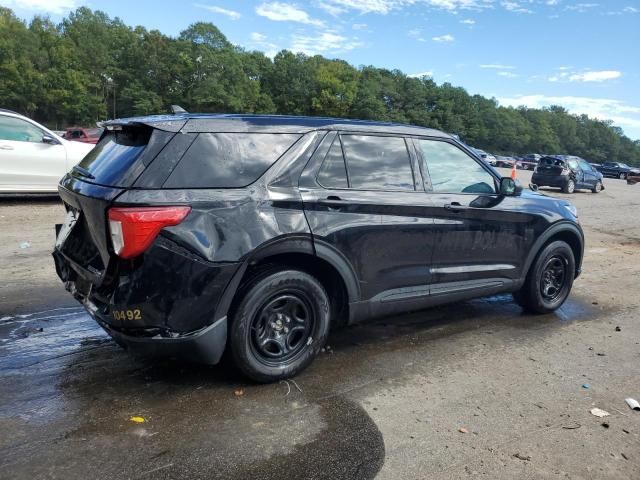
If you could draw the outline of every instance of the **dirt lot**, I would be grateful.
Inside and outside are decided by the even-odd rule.
[[[0,478],[107,478],[334,479],[553,478],[640,478],[640,412],[631,411],[624,402],[625,397],[640,399],[640,329],[638,325],[640,265],[640,185],[630,186],[619,180],[605,180],[606,190],[598,195],[583,191],[567,197],[577,205],[587,238],[584,269],[567,304],[554,315],[525,316],[508,295],[467,302],[345,329],[332,335],[327,352],[293,382],[262,386],[252,385],[218,367],[200,367],[172,362],[152,363],[131,358],[113,344],[65,292],[55,276],[50,256],[53,240],[53,224],[62,218],[62,207],[54,200],[0,201]],[[612,415],[599,419],[588,412],[597,406]],[[130,422],[133,415],[144,417],[145,423]]]

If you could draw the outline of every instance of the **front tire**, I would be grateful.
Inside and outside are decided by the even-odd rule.
[[[619,172],[619,179],[623,180],[627,177],[626,176],[625,174],[621,172],[620,174]]]
[[[554,241],[545,247],[539,254],[530,268],[524,284],[521,289],[513,294],[514,300],[527,311],[540,314],[549,313],[556,310],[564,303],[571,291],[575,275],[575,259],[572,249],[565,241]]]
[[[597,193],[601,192],[602,188],[602,182],[598,181],[597,181],[592,190],[593,193]]]
[[[571,194],[575,192],[575,182],[573,179],[569,179],[563,188],[563,192],[566,193]]]
[[[271,270],[255,277],[242,290],[242,296],[233,313],[229,336],[229,346],[232,359],[241,372],[253,380],[264,383],[273,382],[296,375],[306,368],[314,359],[326,342],[330,328],[330,305],[326,291],[316,278],[302,271],[289,269],[276,271]]]

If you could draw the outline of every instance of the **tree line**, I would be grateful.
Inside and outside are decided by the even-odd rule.
[[[225,112],[268,113],[356,118],[407,123],[434,128],[459,135],[467,144],[495,153],[512,154],[537,153],[566,153],[580,156],[592,162],[621,161],[640,166],[640,141],[633,141],[611,122],[570,114],[560,105],[542,109],[501,107],[496,100],[469,94],[465,89],[446,83],[438,85],[430,77],[412,78],[400,71],[367,66],[354,67],[345,61],[281,50],[273,59],[258,51],[250,51],[231,44],[220,30],[211,23],[193,23],[176,38],[140,26],[132,27],[102,12],[80,7],[56,25],[47,17],[36,16],[28,23],[18,18],[10,9],[0,7],[0,107],[18,111],[54,129],[75,125],[92,125],[107,118],[164,113],[172,103],[194,112]]]

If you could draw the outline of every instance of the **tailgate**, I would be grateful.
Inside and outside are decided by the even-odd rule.
[[[113,201],[123,190],[119,188],[105,187],[87,183],[68,175],[62,181],[58,191],[67,211],[65,222],[58,231],[56,243],[56,250],[66,258],[75,272],[96,286],[100,286],[106,277],[105,273],[111,261],[111,257],[107,224],[107,210]]]

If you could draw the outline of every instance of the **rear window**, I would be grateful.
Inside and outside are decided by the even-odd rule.
[[[237,188],[247,186],[255,181],[289,148],[302,136],[298,134],[236,133],[200,133],[166,181],[163,187],[172,188]]]
[[[538,163],[542,166],[557,166],[564,167],[565,163],[564,160],[552,157],[543,157]]]
[[[78,165],[90,173],[95,178],[82,178],[85,180],[103,185],[125,187],[130,186],[145,166],[137,166],[137,161],[140,157],[149,143],[152,129],[148,128],[129,128],[119,131],[109,132],[84,158]]]

